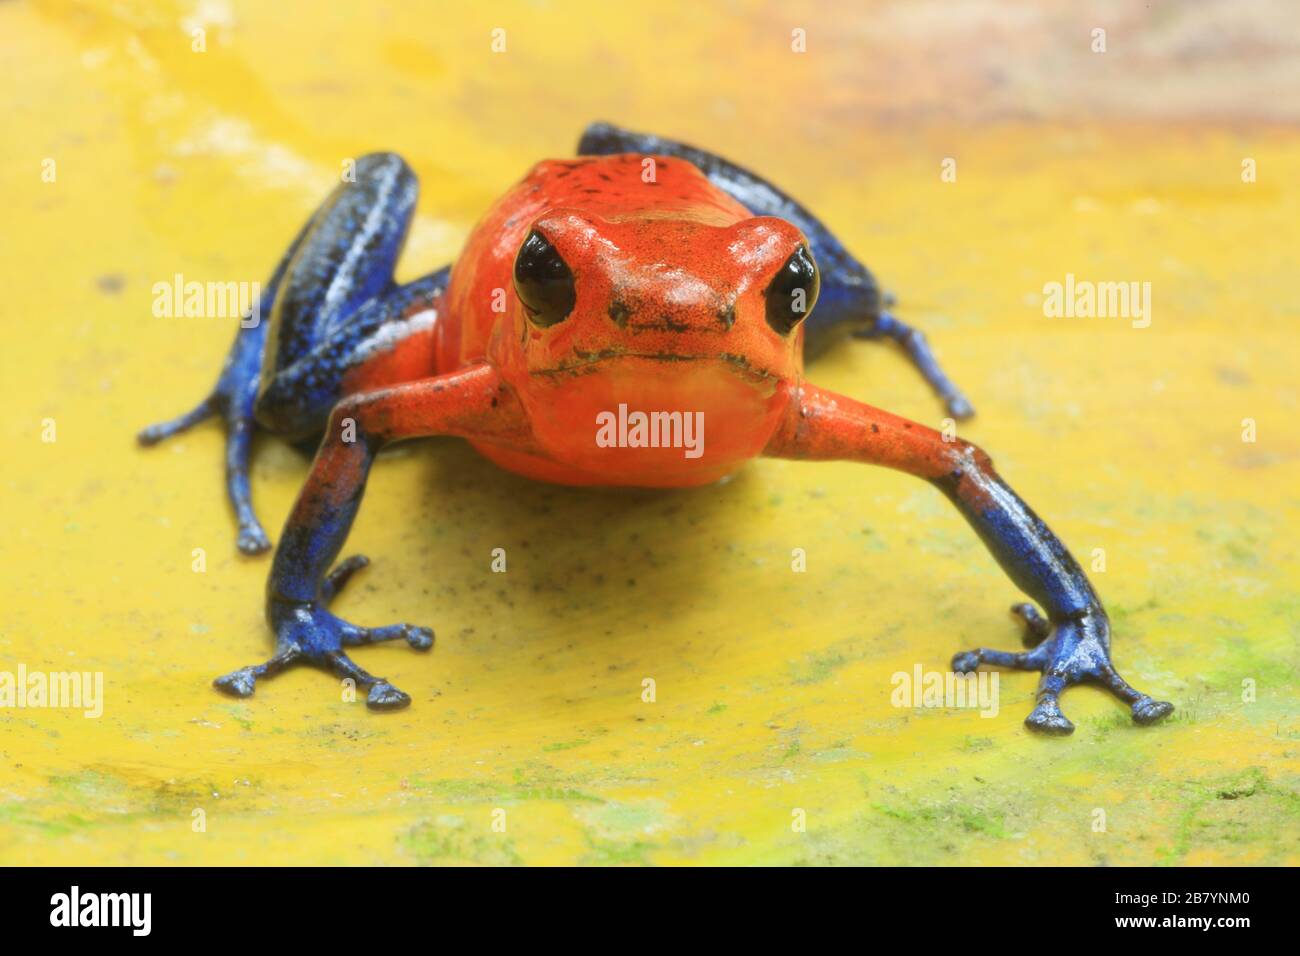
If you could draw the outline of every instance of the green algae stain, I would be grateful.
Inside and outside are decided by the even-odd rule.
[[[1261,767],[1251,767],[1234,773],[1163,784],[1161,790],[1169,791],[1178,808],[1170,839],[1155,849],[1156,865],[1181,865],[1192,850],[1214,845],[1234,847],[1260,843],[1266,847],[1265,859],[1274,863],[1293,858],[1300,841],[1300,791],[1271,779]]]
[[[48,837],[61,837],[111,826],[151,823],[189,827],[191,810],[217,798],[216,785],[207,779],[173,780],[134,786],[120,776],[93,768],[49,777],[45,787],[27,799],[8,801],[0,805],[0,824],[36,832]]]
[[[473,826],[462,817],[447,815],[416,823],[399,837],[399,845],[418,865],[458,865],[468,863],[483,865],[519,865],[523,862],[512,840],[501,834],[492,832],[486,824],[480,827]]]
[[[516,768],[512,783],[493,780],[431,779],[423,775],[414,775],[406,780],[406,789],[429,796],[438,801],[453,804],[514,803],[537,800],[594,803],[603,803],[603,798],[572,785],[571,778],[541,773],[525,773],[522,768]]]
[[[873,804],[873,809],[912,828],[921,827],[926,833],[937,837],[946,832],[958,831],[969,834],[982,834],[1004,839],[1009,835],[1001,812],[955,803],[922,805],[913,807],[881,804]]]
[[[626,865],[646,866],[651,864],[650,853],[668,848],[658,835],[670,832],[672,822],[667,816],[660,802],[652,800],[636,802],[610,802],[598,807],[588,807],[575,811],[575,817],[581,825],[588,851],[579,862],[588,865]]]
[[[547,744],[542,747],[542,752],[554,752],[574,749],[585,745],[591,741],[584,739],[578,739],[574,740],[558,742]]]
[[[847,665],[863,659],[867,656],[868,650],[864,642],[856,639],[850,639],[835,643],[823,650],[810,653],[791,667],[791,680],[797,685],[806,685],[818,683],[825,680]]]

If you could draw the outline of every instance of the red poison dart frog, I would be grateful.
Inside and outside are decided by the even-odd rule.
[[[714,482],[758,456],[859,462],[896,468],[933,483],[964,516],[1017,587],[1037,604],[1017,603],[1026,649],[1015,653],[980,648],[955,655],[952,668],[968,673],[982,664],[1042,672],[1028,727],[1053,735],[1073,731],[1058,702],[1065,688],[1084,681],[1099,683],[1129,705],[1135,723],[1155,724],[1174,708],[1132,688],[1111,666],[1108,616],[1079,565],[1041,519],[1008,487],[980,448],[805,381],[802,359],[844,337],[894,339],[957,419],[974,412],[940,368],[922,335],[891,315],[873,277],[811,213],[772,184],[718,156],[672,141],[595,124],[582,135],[577,159],[540,162],[487,212],[454,265],[402,286],[392,277],[416,203],[417,177],[397,154],[373,154],[356,161],[355,181],[342,183],[307,222],[279,263],[258,305],[263,321],[240,328],[214,391],[194,411],[140,433],[149,445],[218,413],[227,425],[226,481],[239,523],[238,547],[251,555],[271,548],[250,504],[248,469],[252,436],[258,427],[293,441],[319,443],[309,476],[285,525],[267,585],[266,616],[276,640],[271,659],[217,678],[217,688],[244,698],[258,681],[297,663],[312,663],[367,689],[369,707],[388,710],[409,704],[408,695],[353,663],[346,648],[402,638],[416,650],[432,647],[433,631],[408,624],[363,628],[329,613],[330,600],[367,559],[358,555],[335,564],[355,517],[375,453],[386,444],[418,436],[461,436],[499,466],[539,480],[582,485],[688,486]]]

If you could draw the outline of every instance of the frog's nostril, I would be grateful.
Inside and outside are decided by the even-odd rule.
[[[660,311],[652,311],[642,308],[635,309],[616,299],[607,310],[608,317],[621,329],[636,333],[669,333],[681,335],[696,334],[723,334],[731,328],[736,319],[734,306],[682,309],[664,308]]]
[[[610,305],[608,311],[609,318],[620,328],[625,328],[631,313],[631,309],[624,303],[618,300],[614,300]]]

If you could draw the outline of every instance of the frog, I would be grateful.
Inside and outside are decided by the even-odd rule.
[[[215,386],[192,410],[139,432],[139,442],[150,446],[216,416],[226,425],[226,484],[241,553],[257,556],[272,546],[252,506],[249,472],[253,438],[264,431],[315,454],[272,557],[264,614],[275,641],[271,657],[214,679],[217,690],[245,699],[260,682],[296,665],[312,665],[365,692],[368,707],[381,712],[409,706],[410,695],[354,663],[348,649],[395,640],[427,652],[435,642],[432,628],[407,623],[362,627],[330,613],[330,601],[369,560],[360,554],[339,561],[378,451],[399,441],[426,436],[458,436],[499,467],[535,480],[572,485],[683,488],[717,483],[760,457],[812,462],[841,461],[884,466],[926,481],[958,510],[1024,598],[1010,607],[1022,633],[1023,650],[969,649],[950,660],[958,675],[986,666],[1039,673],[1027,728],[1051,736],[1074,732],[1059,702],[1065,690],[1083,682],[1101,686],[1129,707],[1133,723],[1150,726],[1172,714],[1173,705],[1132,688],[1111,663],[1111,622],[1094,587],[1064,544],[996,471],[989,455],[968,441],[811,383],[803,367],[850,338],[895,342],[956,423],[975,414],[971,403],[944,371],[924,334],[900,320],[873,273],[806,207],[763,177],[706,149],[601,122],[585,128],[574,157],[540,161],[486,211],[453,264],[403,284],[394,275],[416,207],[419,182],[409,163],[390,151],[362,156],[291,241],[254,306],[261,320],[241,322]],[[685,423],[699,423],[699,434],[684,449]]]

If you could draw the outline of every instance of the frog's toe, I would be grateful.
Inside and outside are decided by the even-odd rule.
[[[342,640],[343,646],[360,646],[397,640],[405,640],[411,648],[424,651],[432,648],[435,642],[435,634],[431,628],[404,623],[374,628],[366,628],[351,626],[344,630]]]
[[[237,547],[241,553],[252,556],[264,553],[271,548],[271,542],[265,531],[255,518],[252,523],[240,525],[237,541]]]
[[[251,697],[255,689],[255,678],[252,667],[245,667],[214,679],[213,684],[216,688],[232,696],[243,698]]]
[[[1033,648],[1042,643],[1051,633],[1052,628],[1050,623],[1033,604],[1025,602],[1013,605],[1010,610],[1012,614],[1024,623],[1024,629],[1022,640],[1026,648]]]
[[[368,566],[370,562],[365,555],[357,554],[349,557],[338,564],[326,577],[321,586],[321,599],[327,603],[340,592],[356,572]]]
[[[216,393],[204,398],[199,404],[189,411],[173,419],[149,425],[137,433],[137,440],[140,445],[148,447],[187,430],[213,416],[219,411],[219,402]]]
[[[972,673],[982,664],[1025,670],[1041,670],[1042,663],[1038,654],[1034,652],[1015,653],[998,651],[985,648],[979,648],[956,654],[952,659],[952,669],[958,673]]]
[[[245,698],[253,696],[257,678],[265,676],[273,676],[301,659],[303,655],[300,649],[293,645],[285,645],[273,657],[261,664],[241,668],[215,679],[212,684],[219,690],[234,697]]]
[[[1160,722],[1174,711],[1174,705],[1168,702],[1156,700],[1149,695],[1138,691],[1126,682],[1107,660],[1098,666],[1095,672],[1089,676],[1106,687],[1121,700],[1130,704],[1132,720],[1140,726],[1149,726]]]
[[[964,674],[974,672],[978,668],[980,661],[978,653],[974,651],[967,651],[956,654],[952,659],[951,666],[954,672]]]
[[[1131,711],[1133,721],[1139,725],[1146,726],[1158,723],[1174,711],[1174,707],[1170,702],[1158,701],[1146,695],[1132,704]]]
[[[1072,734],[1075,728],[1073,724],[1060,710],[1059,702],[1055,696],[1041,698],[1037,705],[1024,721],[1026,727],[1033,731],[1052,736],[1066,736]]]
[[[316,656],[312,662],[331,671],[354,687],[367,688],[367,705],[370,709],[380,711],[400,709],[410,704],[411,698],[385,678],[371,675],[350,659],[346,653],[341,650],[332,650]],[[349,626],[350,630],[359,630]]]
[[[973,406],[965,396],[960,393],[956,393],[946,397],[945,402],[946,408],[950,416],[959,421],[971,419],[976,414]]]
[[[374,710],[384,711],[401,709],[407,706],[412,702],[410,696],[387,681],[381,680],[370,687],[367,697],[367,706]]]
[[[422,650],[428,650],[432,648],[435,642],[435,635],[432,628],[407,625],[406,640],[413,649]]]

